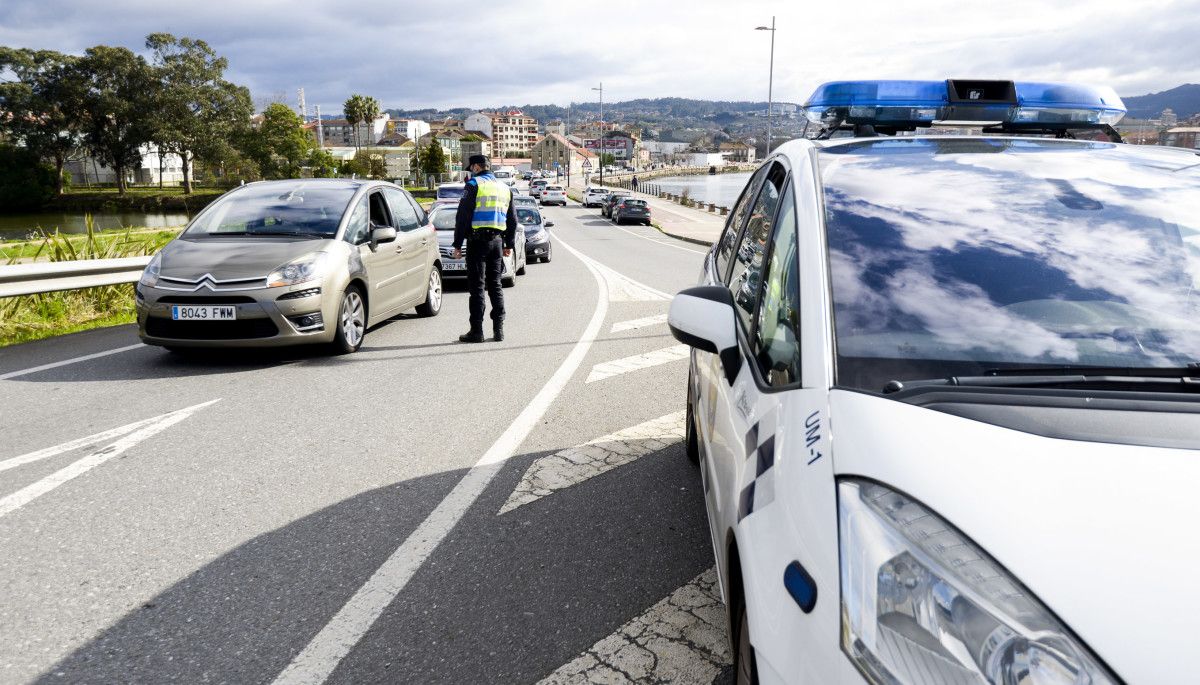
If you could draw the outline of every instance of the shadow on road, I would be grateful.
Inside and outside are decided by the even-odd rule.
[[[500,516],[496,514],[537,453],[514,458],[335,672],[329,682],[534,682],[567,662],[712,564],[697,472],[676,445]],[[465,472],[456,470],[394,484],[347,499],[245,543],[149,600],[44,673],[38,682],[217,682],[262,683],[274,678],[418,525]]]

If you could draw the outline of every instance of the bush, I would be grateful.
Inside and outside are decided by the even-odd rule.
[[[24,149],[8,145],[0,145],[0,214],[39,209],[55,196],[55,170],[49,165],[45,164],[35,155]]]

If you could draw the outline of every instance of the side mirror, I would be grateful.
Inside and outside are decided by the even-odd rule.
[[[548,221],[543,224],[544,228],[549,228],[554,226],[554,222],[550,221]]]
[[[673,335],[679,342],[719,356],[728,382],[732,384],[740,371],[742,360],[737,341],[735,305],[730,291],[724,286],[699,286],[680,291],[672,300],[668,315],[668,325]]]
[[[381,226],[373,224],[371,230],[371,242],[373,246],[381,243],[385,243],[395,241],[397,237],[397,232],[395,228],[388,226]]]

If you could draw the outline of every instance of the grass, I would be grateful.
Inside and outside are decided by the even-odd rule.
[[[89,239],[88,234],[67,234],[42,232],[38,239],[0,241],[0,263],[13,263],[19,261],[50,261],[51,252],[48,248],[46,237],[53,235],[70,244],[76,252],[86,250]],[[103,251],[111,247],[119,251],[128,243],[141,243],[147,240],[154,241],[160,248],[181,232],[177,229],[157,229],[129,228],[127,229],[112,229],[94,232],[94,241],[98,250]]]
[[[136,316],[132,283],[112,286],[62,291],[0,299],[0,347],[100,327],[132,323]],[[80,236],[65,236],[57,232],[44,234],[40,240],[23,243],[19,249],[20,256],[10,255],[3,260],[7,265],[30,259],[55,262],[130,257],[153,254],[177,235],[172,231],[125,231],[117,234],[96,232],[89,215],[87,219],[88,232]]]

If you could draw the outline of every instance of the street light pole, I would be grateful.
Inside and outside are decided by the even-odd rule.
[[[604,167],[603,160],[605,145],[605,138],[603,114],[603,85],[601,81],[598,88],[594,87],[591,89],[599,92],[599,109],[600,151],[598,156],[600,171],[599,180],[600,186],[603,186]]]
[[[759,26],[754,30],[771,31],[769,76],[769,99],[767,119],[767,137],[766,154],[770,155],[772,138],[771,130],[773,103],[773,59],[775,31],[775,18],[773,15],[771,27]]]

